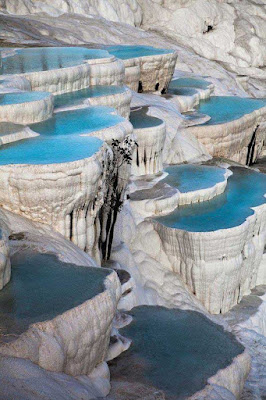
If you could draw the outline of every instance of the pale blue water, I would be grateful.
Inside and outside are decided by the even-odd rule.
[[[63,262],[53,255],[34,252],[29,250],[17,252],[11,259],[12,271],[11,281],[0,292],[0,329],[1,333],[11,333],[24,331],[32,323],[51,319],[64,312],[81,304],[104,290],[104,280],[111,271],[101,268],[83,267]]]
[[[177,78],[179,79],[174,79],[170,82],[169,86],[169,90],[179,89],[179,88],[183,87],[187,87],[203,89],[207,89],[210,83],[210,82],[207,81],[202,79],[194,78]]]
[[[92,137],[80,136],[82,134],[95,131],[115,125],[124,119],[116,114],[111,114],[112,109],[105,107],[93,107],[79,110],[68,111],[57,113],[51,118],[43,122],[30,125],[32,130],[40,134],[38,137],[20,141],[1,147],[0,152],[0,165],[13,164],[47,164],[68,162],[83,159],[91,156],[98,151],[103,142],[100,139]]]
[[[120,330],[120,334],[133,340],[131,347],[111,364],[111,374],[113,379],[132,382],[137,381],[154,387],[165,392],[167,400],[181,400],[204,388],[207,383],[207,379],[217,373],[218,370],[227,367],[238,354],[243,353],[244,349],[242,345],[236,341],[233,335],[211,321],[201,314],[193,311],[186,311],[178,309],[171,309],[155,306],[141,306],[133,309],[130,313],[134,318],[131,324]]]
[[[179,207],[170,214],[155,219],[163,225],[173,228],[194,232],[207,232],[235,227],[243,223],[247,217],[255,213],[251,208],[265,203],[266,200],[264,196],[266,192],[266,175],[245,168],[237,167],[231,167],[233,175],[229,177],[227,187],[224,193],[209,201]]]
[[[54,96],[54,103],[55,107],[60,107],[80,104],[84,100],[88,98],[95,97],[106,96],[125,92],[125,88],[122,86],[112,86],[91,86],[91,87],[76,91],[62,94]]]
[[[214,96],[207,100],[202,100],[199,105],[198,110],[201,113],[209,115],[212,119],[204,124],[206,125],[214,125],[223,123],[238,119],[247,114],[266,106],[266,99],[258,99],[244,98],[229,96]]]
[[[50,96],[50,94],[46,92],[39,92],[33,91],[35,92],[30,92],[10,93],[0,94],[0,106],[2,105],[19,104],[34,101],[41,100],[45,98]]]
[[[166,92],[169,94],[172,94],[182,96],[192,96],[198,93],[196,89],[188,87],[176,87],[174,88],[168,88],[170,89]]]
[[[164,122],[160,119],[149,115],[147,115],[148,107],[142,107],[135,110],[131,110],[130,116],[129,119],[131,123],[135,129],[146,128],[157,126],[162,124]]]
[[[29,48],[17,49],[15,55],[2,58],[2,67],[0,70],[2,74],[11,74],[26,73],[40,71],[45,71],[55,69],[70,67],[82,64],[84,61],[93,59],[106,58],[110,57],[110,54],[106,50],[90,49],[79,47],[43,47],[41,48]]]
[[[115,45],[111,46],[105,46],[109,53],[120,59],[128,59],[138,57],[157,55],[173,53],[175,51],[168,49],[164,49],[156,48],[151,46],[131,45]]]
[[[171,166],[163,170],[169,174],[163,181],[167,183],[171,186],[175,187],[182,193],[204,189],[212,187],[218,183],[225,180],[224,175],[226,171],[225,169],[213,166],[181,165],[177,165],[175,166]]]

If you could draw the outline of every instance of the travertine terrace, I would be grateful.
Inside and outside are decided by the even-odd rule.
[[[257,71],[258,65],[242,67],[239,43],[230,59],[231,73],[213,62],[211,68],[197,55],[189,55],[174,43],[177,34],[171,18],[171,27],[165,26],[165,38],[154,32],[148,33],[136,27],[149,27],[145,3],[140,0],[127,0],[118,6],[117,0],[93,0],[72,2],[43,0],[35,4],[27,0],[10,5],[5,1],[0,5],[4,36],[9,29],[12,46],[1,48],[0,107],[0,400],[93,400],[107,397],[111,400],[165,399],[244,400],[242,393],[253,393],[255,385],[262,394],[249,400],[263,400],[262,352],[258,358],[255,342],[262,346],[256,335],[264,334],[264,323],[255,323],[265,308],[263,294],[257,314],[239,325],[237,309],[258,285],[265,285],[266,203],[266,181],[264,175],[250,168],[263,152],[266,125],[265,100],[249,98],[257,91],[258,77],[245,82],[243,77],[235,77],[232,70]],[[155,5],[165,24],[168,6],[176,16],[176,4]],[[154,31],[163,29],[153,10]],[[105,21],[101,9],[110,14],[111,21]],[[210,20],[204,35],[214,30]],[[29,47],[14,47],[20,40]],[[207,53],[205,40],[199,52]],[[253,321],[257,331],[248,336],[245,329],[253,332]],[[213,47],[209,46],[209,57],[213,58]],[[28,38],[24,24],[29,21]],[[226,54],[219,61],[229,62]],[[193,37],[191,48],[199,41]],[[203,15],[199,11],[199,25]]]

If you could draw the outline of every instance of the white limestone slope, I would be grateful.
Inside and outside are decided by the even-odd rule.
[[[124,60],[122,60],[125,66],[125,84],[135,91],[139,89],[144,92],[149,91],[165,91],[168,87],[173,75],[176,63],[177,57],[177,52],[170,52],[167,54],[162,54],[138,57],[136,58],[131,58]]]
[[[5,122],[1,122],[0,125],[0,146],[3,145],[21,140],[38,136],[38,134],[37,133],[32,131],[29,127],[21,125],[10,123]]]
[[[8,240],[9,230],[7,225],[2,221],[1,220],[0,229],[0,290],[8,283],[11,277],[11,267],[9,255],[10,252]]]
[[[163,152],[166,134],[166,126],[164,121],[160,121],[162,122],[158,125],[142,128],[134,128],[133,132],[136,138],[137,145],[134,151],[131,171],[133,175],[137,176],[142,175],[152,175],[162,171],[163,167]]]

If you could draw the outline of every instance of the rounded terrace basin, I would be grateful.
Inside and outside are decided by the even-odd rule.
[[[37,124],[33,124],[29,127],[40,136],[31,139],[4,146],[0,149],[0,165],[15,164],[48,164],[69,162],[79,160],[90,157],[99,150],[103,142],[97,138],[81,135],[90,133],[113,126],[124,120],[123,118],[112,113],[112,109],[105,107],[95,107],[90,108],[61,112],[56,114],[51,118],[43,122]]]
[[[235,357],[244,352],[243,346],[237,342],[233,335],[211,321],[201,314],[193,311],[182,310],[151,306],[141,306],[134,308],[131,312],[133,319],[130,325],[120,330],[121,334],[132,340],[131,347],[111,364],[111,375],[113,380],[141,383],[163,391],[167,400],[184,399],[203,389],[207,384],[207,379],[214,375],[220,370],[229,366]]]
[[[79,47],[43,47],[39,48],[30,48],[16,49],[14,55],[2,58],[2,63],[1,74],[18,74],[42,71],[46,71],[71,67],[79,65],[89,60],[98,59],[110,58],[110,55],[107,51],[99,49],[90,49]]]
[[[133,109],[131,110],[130,119],[129,117],[131,124],[132,124],[134,129],[141,129],[155,127],[160,125],[164,123],[161,119],[151,116],[147,114],[148,108],[149,107],[139,107],[141,108]]]
[[[92,86],[81,90],[54,96],[54,107],[64,107],[76,105],[81,104],[85,100],[89,98],[107,96],[124,93],[126,89],[124,86],[116,86],[114,85],[110,86],[101,86]]]
[[[11,334],[19,334],[27,330],[30,324],[52,319],[70,309],[74,308],[104,291],[104,280],[111,273],[108,270],[99,268],[77,266],[73,264],[64,263],[55,256],[50,254],[43,254],[27,250],[27,251],[17,253],[11,258],[12,272],[11,280],[0,292],[0,334],[4,335]]]
[[[164,181],[168,184],[177,188],[180,192],[184,193],[193,191],[197,191],[203,189],[207,189],[212,187],[218,183],[223,182],[225,178],[226,169],[221,168],[213,166],[195,165],[178,165],[167,167],[164,171],[168,174]]]
[[[0,93],[0,121],[10,122],[14,123],[23,124],[28,124],[38,122],[44,120],[48,118],[52,115],[53,109],[53,99],[50,93],[44,92],[35,92],[29,91],[27,92],[22,92]]]
[[[185,88],[183,87],[189,88],[208,89],[209,85],[210,87],[210,82],[207,81],[203,79],[193,78],[177,78],[179,79],[174,79],[170,82],[168,91],[173,91],[176,89]]]
[[[111,46],[106,46],[106,48],[110,54],[114,55],[116,57],[124,60],[126,59],[143,57],[150,56],[165,54],[174,53],[174,51],[169,49],[164,49],[156,48],[151,46],[131,45],[115,45]]]
[[[255,213],[251,208],[261,205],[265,203],[266,183],[266,175],[245,168],[237,167],[230,167],[233,173],[228,179],[227,187],[224,193],[209,201],[180,207],[176,208],[175,211],[168,215],[156,218],[158,222],[168,227],[193,232],[208,232],[235,227],[244,223],[247,218]],[[190,181],[183,184],[188,187]],[[197,183],[192,180],[192,185]]]
[[[231,96],[214,96],[206,100],[200,102],[198,109],[200,113],[209,115],[212,118],[203,125],[216,125],[226,123],[240,118],[257,110],[266,106],[266,101],[264,100],[247,98],[243,98]]]

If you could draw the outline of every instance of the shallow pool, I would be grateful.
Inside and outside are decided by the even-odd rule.
[[[202,100],[199,105],[198,110],[200,113],[209,115],[212,118],[204,125],[213,125],[225,123],[234,120],[238,119],[242,117],[247,114],[266,106],[266,100],[262,99],[258,99],[244,98],[229,96],[213,96],[206,100]]]
[[[104,280],[110,271],[105,269],[89,267],[83,267],[61,262],[55,255],[37,253],[29,250],[25,250],[15,254],[11,259],[12,271],[12,276],[11,280],[0,292],[0,333],[20,333],[25,330],[31,324],[37,322],[51,319],[64,312],[81,304],[104,290]]]
[[[107,51],[99,49],[90,49],[79,47],[42,47],[40,48],[30,48],[16,49],[16,53],[14,55],[2,58],[2,67],[0,70],[2,74],[17,74],[34,72],[39,71],[46,71],[50,70],[70,67],[82,64],[84,61],[93,59],[106,58],[110,57],[110,55]]]
[[[181,193],[189,192],[212,187],[216,185],[216,184],[225,180],[224,176],[226,172],[225,169],[213,166],[195,165],[176,165],[167,167],[164,171],[168,173],[168,176],[163,180],[168,184],[177,188]]]
[[[114,45],[112,46],[107,46],[105,47],[108,52],[118,58],[123,59],[127,59],[146,56],[151,56],[156,55],[173,53],[174,51],[170,49],[166,49],[156,48],[151,46],[131,45]]]
[[[20,92],[8,93],[0,94],[0,106],[15,104],[20,104],[35,101],[41,100],[50,96],[50,93],[33,91],[34,92]]]
[[[113,380],[132,382],[140,382],[154,387],[165,392],[167,400],[183,399],[204,388],[209,377],[215,375],[219,369],[224,368],[230,364],[233,358],[244,351],[243,346],[237,342],[231,333],[225,332],[222,327],[213,323],[203,315],[197,312],[177,309],[171,309],[155,306],[139,306],[130,312],[134,318],[131,324],[120,330],[121,334],[133,340],[131,347],[117,359],[111,363],[111,374]]]
[[[79,136],[83,134],[92,132],[113,126],[122,121],[122,117],[111,113],[113,109],[106,107],[90,107],[88,108],[57,113],[51,118],[42,122],[30,125],[31,129],[41,135],[34,138],[24,140],[0,147],[0,165],[13,164],[47,164],[69,162],[87,158],[97,152],[103,143],[100,139],[93,137]]]
[[[88,98],[95,97],[105,96],[117,94],[125,92],[125,88],[122,86],[116,86],[93,86],[80,90],[72,92],[62,94],[54,96],[54,103],[55,107],[71,106],[79,104],[84,100]]]
[[[194,78],[178,78],[172,80],[169,85],[169,90],[170,90],[178,89],[183,87],[190,88],[188,87],[193,88],[206,89],[209,87],[210,83],[210,82],[207,81],[202,79]]]
[[[147,114],[148,110],[148,107],[141,107],[136,109],[132,109],[130,115],[129,119],[134,129],[136,129],[147,128],[161,125],[163,122],[161,119],[151,116]]]
[[[264,196],[266,192],[266,174],[259,173],[245,168],[237,167],[231,167],[233,174],[229,177],[227,187],[224,193],[216,197],[209,201],[188,205],[178,207],[174,212],[165,216],[156,218],[157,221],[168,227],[185,230],[193,232],[206,232],[235,227],[243,223],[245,219],[254,213],[251,208],[265,203],[266,200]]]

